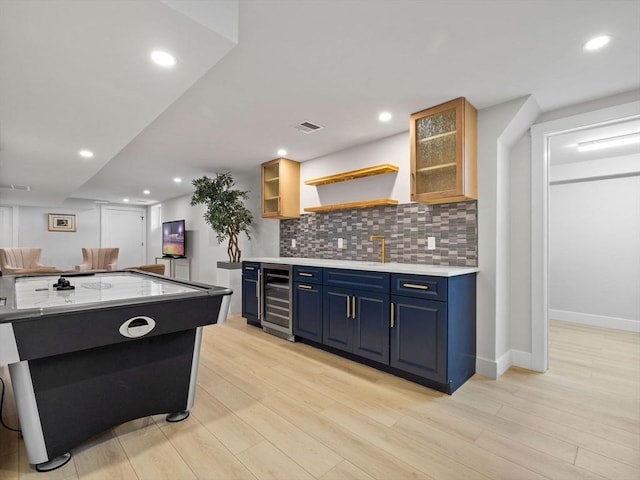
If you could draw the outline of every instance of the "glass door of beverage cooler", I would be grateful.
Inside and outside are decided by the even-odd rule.
[[[292,305],[291,266],[278,264],[263,264],[261,268],[262,290],[261,300],[262,304],[262,310],[261,323],[264,331],[294,341],[292,326]]]

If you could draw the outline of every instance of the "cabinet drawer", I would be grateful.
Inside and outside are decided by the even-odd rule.
[[[258,273],[260,269],[260,263],[254,262],[242,262],[242,275],[248,278],[258,279]]]
[[[300,282],[316,284],[322,284],[323,280],[323,268],[319,267],[294,266],[294,275],[293,282]]]
[[[357,289],[387,293],[389,292],[389,284],[390,274],[383,272],[351,270],[336,269],[325,269],[324,276],[324,281],[325,285],[330,286]]]
[[[429,299],[433,300],[446,301],[447,295],[447,277],[441,277],[418,275],[391,274],[391,293],[393,294],[417,298]]]

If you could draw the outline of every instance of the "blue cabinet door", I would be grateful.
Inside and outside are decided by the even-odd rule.
[[[352,353],[385,364],[389,364],[389,337],[390,333],[389,326],[390,311],[389,306],[389,294],[363,291],[352,291],[355,301],[355,311],[351,312],[353,320],[353,340]]]
[[[447,318],[446,303],[442,302],[398,296],[392,296],[391,300],[393,304],[393,326],[391,333],[390,365],[404,371],[442,383],[447,383]]]
[[[352,333],[354,320],[350,318],[351,300],[352,290],[348,289],[334,288],[325,287],[323,298],[323,344],[342,350],[350,352],[352,349]]]
[[[252,278],[247,276],[243,276],[242,281],[242,316],[247,319],[247,322],[254,325],[260,325],[258,317],[257,280],[257,278]]]
[[[316,285],[309,283],[296,282],[294,285],[294,301],[293,334],[322,344],[323,320],[322,312],[323,310],[323,289],[322,285]]]

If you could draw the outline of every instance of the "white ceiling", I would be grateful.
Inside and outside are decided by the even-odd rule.
[[[136,203],[160,201],[192,192],[191,178],[229,169],[240,173],[275,157],[277,148],[287,148],[289,158],[303,161],[407,130],[409,114],[463,95],[479,109],[526,95],[533,95],[543,111],[640,88],[640,2],[621,0],[423,0],[267,0],[239,1],[238,44],[232,36],[192,11],[186,16],[169,5],[204,6],[204,2],[153,1],[0,0],[0,184],[30,185],[31,191],[0,190],[0,204],[55,206],[72,197],[119,202],[126,196]],[[163,47],[175,54],[179,62],[172,70],[163,70],[147,61],[150,49]],[[611,44],[599,52],[583,52],[583,42],[603,32],[612,36]],[[326,127],[312,136],[300,133],[292,127],[305,119]],[[236,2],[217,0],[200,9],[202,15],[214,15],[218,7],[231,12]],[[91,161],[77,158],[78,149],[91,148],[97,155]],[[376,119],[381,110],[393,112],[394,118],[384,125]],[[177,175],[185,179],[181,185],[171,181]],[[147,198],[141,193],[146,187],[153,192]]]

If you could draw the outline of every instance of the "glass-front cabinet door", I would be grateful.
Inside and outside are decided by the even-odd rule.
[[[441,105],[413,114],[410,123],[412,177],[411,182],[411,200],[429,203],[443,203],[477,199],[476,162],[476,134],[477,114],[475,108],[462,97]]]

